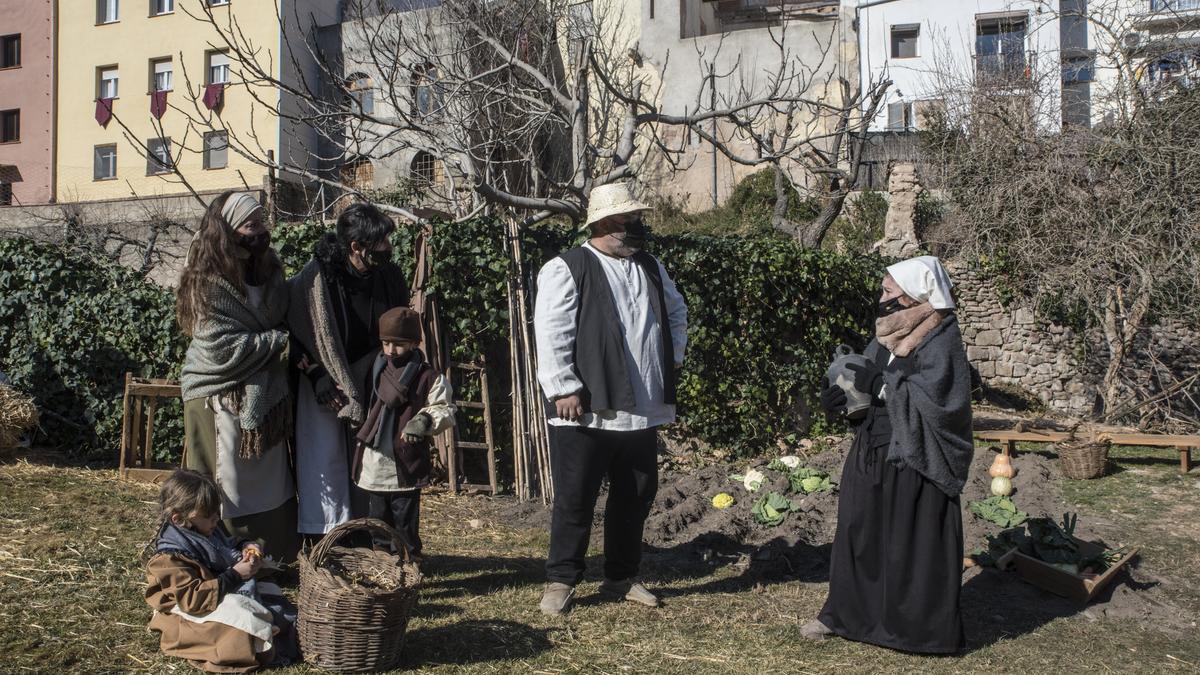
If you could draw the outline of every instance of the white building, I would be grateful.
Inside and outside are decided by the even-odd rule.
[[[982,86],[1028,96],[1039,126],[1050,131],[1066,125],[1089,125],[1096,117],[1092,104],[1094,83],[1107,77],[1105,58],[1097,58],[1103,32],[1087,0],[876,0],[859,3],[856,7],[862,77],[865,82],[885,76],[894,82],[888,106],[881,111],[872,129],[899,131],[921,129],[926,112],[944,105],[946,93]]]

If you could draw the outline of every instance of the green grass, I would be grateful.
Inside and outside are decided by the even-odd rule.
[[[671,672],[909,672],[1194,671],[1200,667],[1200,640],[1131,621],[1093,620],[1077,615],[1050,619],[1015,631],[993,616],[966,616],[973,649],[958,658],[919,657],[839,640],[808,644],[800,638],[799,627],[822,606],[827,584],[764,573],[756,561],[749,566],[711,566],[661,554],[649,554],[646,574],[667,601],[661,610],[597,601],[595,568],[580,589],[581,602],[565,620],[545,617],[537,612],[547,534],[506,523],[489,498],[430,496],[422,518],[430,575],[408,632],[405,650],[407,668],[440,672]],[[152,531],[155,488],[116,481],[112,471],[19,464],[0,465],[0,672],[185,672],[185,664],[158,655],[156,639],[144,630],[150,613],[142,598],[144,579],[139,553]],[[1193,580],[1197,561],[1195,512],[1200,476],[1172,478],[1173,464],[1143,464],[1139,458],[1153,455],[1142,450],[1113,453],[1123,473],[1066,488],[1083,512],[1113,510],[1114,521],[1147,534],[1145,556],[1156,569],[1166,569],[1182,580]],[[1189,520],[1176,520],[1174,508],[1185,501],[1193,509]],[[1200,601],[1184,595],[1186,612],[1200,614]]]

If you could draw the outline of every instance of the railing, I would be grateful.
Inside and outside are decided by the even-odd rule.
[[[1028,55],[1024,52],[1011,52],[998,54],[981,54],[975,56],[975,69],[976,79],[981,82],[992,83],[1017,83],[1029,80],[1031,75],[1030,64],[1034,59],[1032,54]]]
[[[1175,11],[1195,10],[1200,8],[1200,0],[1150,0],[1150,8],[1152,12]]]

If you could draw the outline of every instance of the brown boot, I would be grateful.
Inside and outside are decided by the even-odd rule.
[[[551,616],[558,616],[566,614],[569,610],[576,590],[573,586],[557,582],[548,582],[546,586],[539,607],[543,614]]]

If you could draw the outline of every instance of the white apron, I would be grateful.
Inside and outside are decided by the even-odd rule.
[[[346,427],[333,411],[317,402],[311,382],[302,375],[298,387],[295,443],[298,505],[298,532],[304,534],[323,534],[351,518],[351,502],[348,447]]]
[[[296,493],[288,461],[287,442],[280,442],[268,449],[258,458],[243,458],[238,455],[242,432],[240,418],[222,403],[219,396],[211,396],[206,403],[214,414],[216,437],[215,477],[223,495],[222,517],[228,519],[270,511],[280,506]]]

